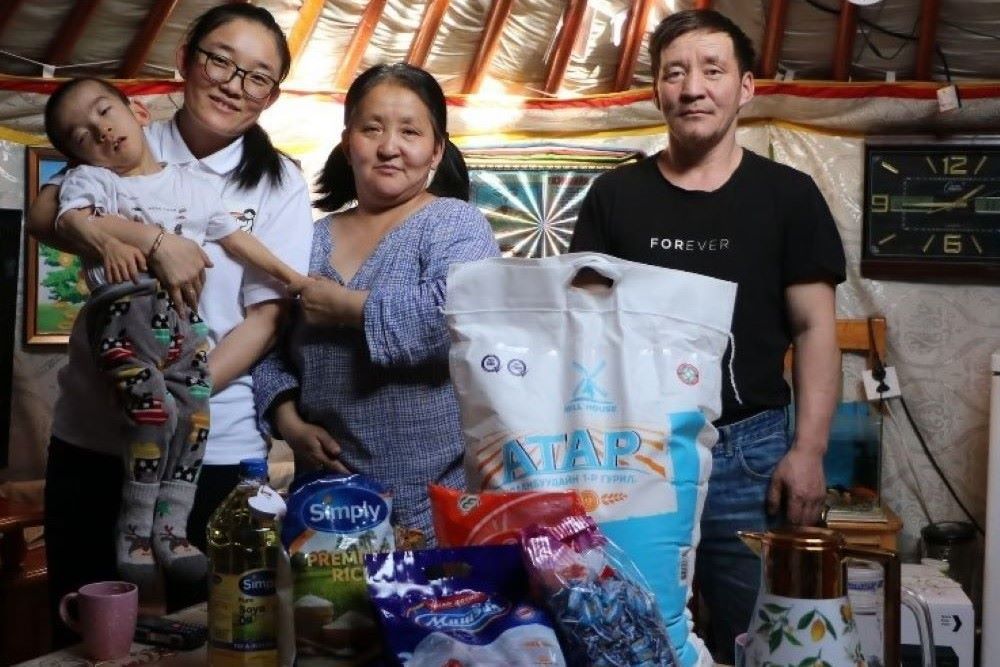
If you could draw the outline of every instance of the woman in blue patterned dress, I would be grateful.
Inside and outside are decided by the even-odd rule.
[[[426,486],[430,481],[464,489],[463,444],[456,396],[447,371],[449,339],[441,309],[449,264],[498,256],[498,247],[483,215],[468,202],[470,180],[460,152],[447,138],[445,95],[429,73],[406,64],[377,65],[358,76],[346,95],[343,139],[331,154],[317,181],[320,198],[315,205],[332,214],[315,225],[310,268],[313,278],[300,294],[300,308],[282,347],[261,362],[254,372],[255,397],[263,428],[286,440],[295,452],[297,473],[316,467],[361,473],[393,487],[396,525],[433,543]]]

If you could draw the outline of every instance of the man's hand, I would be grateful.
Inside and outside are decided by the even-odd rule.
[[[129,280],[138,282],[140,273],[147,270],[146,258],[141,251],[114,238],[108,237],[104,242],[102,250],[103,265],[106,279],[109,283],[119,283]]]
[[[192,241],[168,232],[163,237],[153,256],[149,258],[149,264],[151,269],[170,296],[182,317],[187,314],[185,305],[196,310],[205,277],[205,269],[213,266],[210,259],[200,246]]]
[[[818,522],[825,502],[826,492],[822,454],[795,448],[794,444],[775,469],[767,495],[768,513],[774,515],[781,511],[781,500],[784,495],[787,520],[793,525],[810,526]]]

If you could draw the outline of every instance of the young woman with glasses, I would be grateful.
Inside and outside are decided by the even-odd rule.
[[[217,187],[228,209],[279,258],[301,273],[307,271],[312,228],[307,185],[293,162],[276,150],[257,120],[279,95],[278,83],[289,73],[290,57],[286,40],[271,14],[250,4],[232,3],[213,7],[194,22],[177,54],[178,69],[184,76],[184,103],[172,119],[151,124],[146,135],[159,161],[188,164]],[[266,455],[266,444],[256,427],[249,367],[272,345],[287,306],[283,289],[265,277],[246,271],[212,242],[201,247],[174,234],[159,235],[156,226],[138,225],[136,232],[144,241],[140,248],[148,257],[148,266],[175,299],[196,307],[208,325],[213,344],[223,337],[239,337],[238,354],[208,357],[214,392],[210,404],[212,422],[186,535],[192,544],[204,550],[207,518],[237,482],[238,464],[242,458]],[[123,476],[117,425],[87,417],[99,412],[88,407],[113,400],[92,359],[82,315],[71,337],[68,363],[59,376],[61,397],[56,405],[48,462],[46,492],[46,528],[50,597],[56,604],[61,596],[87,582],[116,579],[113,537]],[[54,222],[57,188],[55,183],[44,188],[29,212],[29,230],[37,239],[99,261],[103,250],[61,235]],[[168,607],[177,608],[205,598],[206,587],[184,588],[167,582]],[[56,636],[57,645],[74,640],[64,631]],[[62,628],[55,614],[52,628]],[[120,224],[137,224],[120,218]]]

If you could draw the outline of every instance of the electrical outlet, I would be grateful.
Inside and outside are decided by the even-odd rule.
[[[862,376],[865,394],[867,400],[872,401],[902,396],[897,375],[895,368],[891,366],[884,366],[885,376],[881,382],[875,379],[871,370],[865,370]]]

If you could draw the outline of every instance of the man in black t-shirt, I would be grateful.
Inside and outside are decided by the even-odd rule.
[[[736,142],[736,120],[740,108],[754,96],[753,49],[749,39],[729,20],[710,9],[678,12],[665,19],[651,35],[649,49],[654,75],[654,101],[669,126],[669,146],[656,155],[598,177],[582,204],[570,249],[600,251],[625,259],[704,274],[739,283],[732,327],[735,344],[724,362],[724,374],[734,369],[732,382],[724,381],[718,443],[713,452],[713,467],[702,522],[695,575],[708,606],[710,626],[705,638],[716,660],[733,663],[733,638],[747,630],[761,576],[759,560],[736,538],[735,530],[763,530],[781,518],[795,525],[812,525],[818,520],[826,494],[822,462],[840,384],[840,358],[836,340],[834,289],[844,279],[845,259],[836,225],[814,181],[807,175],[744,150]],[[794,342],[795,432],[789,439],[786,415],[791,393],[783,377],[783,356],[789,344]]]

